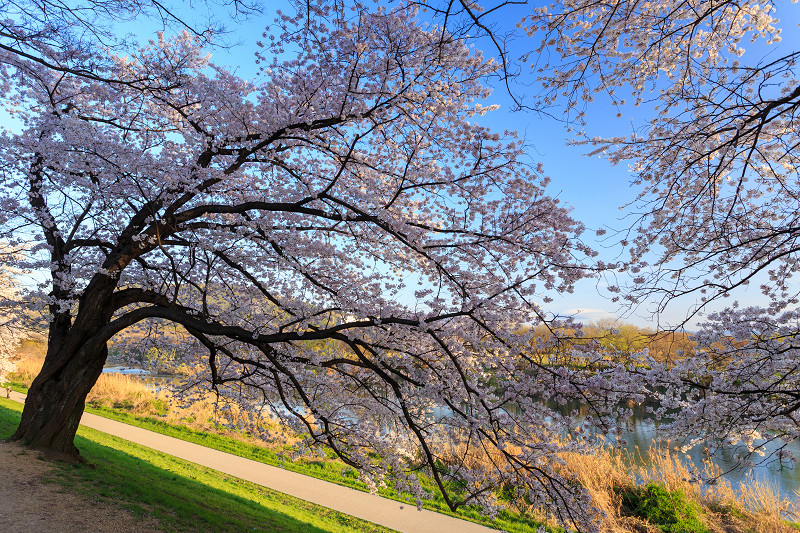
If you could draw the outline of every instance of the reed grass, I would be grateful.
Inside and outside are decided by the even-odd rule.
[[[189,403],[178,401],[168,390],[159,390],[137,375],[113,373],[102,373],[87,397],[87,405],[93,408],[122,410],[137,416],[155,417],[167,423],[182,425],[197,431],[213,431],[220,434],[234,437],[246,443],[282,449],[298,440],[288,428],[267,417],[254,418],[234,405],[222,405],[213,394],[208,394]],[[28,350],[19,357],[15,372],[10,375],[11,383],[28,388],[42,368],[45,353],[44,349],[36,349],[36,344],[25,346]],[[241,427],[249,427],[253,432],[241,431]],[[263,435],[269,435],[268,442],[263,439]]]
[[[134,376],[119,374],[109,374],[103,373],[99,378],[87,397],[87,403],[127,409],[137,412],[152,412],[155,408],[154,403],[157,399],[156,393],[140,379]],[[43,352],[21,356],[18,360],[15,371],[9,376],[12,382],[28,388],[41,370],[44,360]]]
[[[717,481],[710,485],[692,481],[697,478],[681,460],[681,454],[665,444],[650,450],[646,462],[637,453],[632,454],[606,448],[598,450],[596,455],[564,454],[567,469],[576,475],[582,485],[587,488],[595,504],[605,515],[601,530],[607,532],[665,531],[626,514],[622,504],[622,493],[632,488],[653,485],[662,487],[672,494],[682,494],[699,507],[704,525],[712,532],[738,533],[753,532],[764,533],[797,531],[787,520],[797,520],[797,503],[780,497],[777,487],[751,477],[740,484],[738,492],[724,477],[717,477],[721,473],[710,461],[706,462],[700,477]]]
[[[28,355],[20,354],[17,359],[14,372],[9,377],[10,380],[16,383],[22,384],[28,387],[41,370],[44,360],[44,353],[40,354],[36,353]]]

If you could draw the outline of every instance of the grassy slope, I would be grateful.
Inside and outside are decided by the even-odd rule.
[[[133,512],[155,516],[170,531],[259,531],[319,533],[324,532],[364,532],[387,533],[392,530],[214,471],[88,428],[81,428],[75,442],[90,465],[58,465],[54,475],[57,481],[75,490],[119,502]],[[0,438],[8,438],[19,422],[21,404],[0,398]]]
[[[291,459],[277,448],[272,449],[243,442],[234,436],[228,436],[165,422],[154,417],[135,414],[121,409],[113,409],[108,407],[94,408],[87,406],[87,411],[109,418],[212,448],[361,490],[366,490],[365,485],[359,481],[353,469],[334,459]],[[723,530],[727,532],[784,531],[789,527],[800,529],[799,525],[769,519],[769,524],[760,524],[761,520],[751,513],[741,513],[738,504],[719,505],[714,503],[709,506],[717,511],[707,518],[718,527],[712,527],[712,531]],[[471,509],[460,509],[458,513],[449,512],[440,497],[434,496],[434,500],[425,503],[425,507],[514,533],[530,532],[536,529],[539,523],[516,514],[503,511],[496,521],[492,522]],[[607,511],[616,516],[622,510],[618,518],[637,516],[645,520],[662,531],[674,531],[672,523],[661,523],[652,517],[639,516],[624,505],[620,508],[618,503],[612,505]],[[667,511],[683,513],[689,504],[682,501],[679,506],[670,497]],[[629,482],[623,480],[618,487],[614,480],[608,479],[609,490],[615,493]],[[682,529],[678,528],[685,533],[706,533],[704,527]],[[390,489],[380,491],[385,496],[396,499],[404,499]],[[742,514],[742,519],[734,528],[729,523],[737,513]],[[76,443],[83,452],[85,447],[82,440]],[[705,505],[700,514],[707,514],[708,510]],[[16,386],[20,392],[26,392],[24,387]],[[249,498],[249,493],[245,492],[244,498]],[[603,476],[602,472],[592,474]]]
[[[94,408],[87,406],[86,411],[115,420],[242,457],[282,468],[366,492],[366,484],[360,481],[354,469],[335,459],[308,459],[290,460],[278,453],[267,448],[245,443],[230,437],[209,432],[204,432],[178,425],[166,423],[151,417],[140,416],[109,408]],[[454,513],[449,510],[437,492],[430,487],[434,495],[432,500],[424,502],[425,508],[478,523],[512,533],[526,533],[535,529],[542,523],[504,511],[493,521],[472,508],[463,508]],[[414,500],[402,496],[388,487],[378,491],[382,496],[413,504]]]

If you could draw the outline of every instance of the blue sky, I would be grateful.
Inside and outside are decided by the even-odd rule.
[[[623,213],[619,207],[633,200],[637,194],[629,186],[630,179],[626,168],[611,166],[604,158],[583,156],[586,148],[566,145],[568,135],[563,124],[552,118],[545,117],[531,112],[513,111],[514,105],[505,88],[498,84],[486,104],[500,104],[500,109],[488,113],[479,119],[481,123],[497,131],[515,130],[527,140],[531,162],[543,162],[545,173],[552,178],[548,192],[573,208],[573,216],[588,226],[583,238],[600,252],[603,260],[614,260],[619,252],[594,238],[594,230],[601,227],[622,228],[624,223],[619,220]],[[222,48],[212,51],[212,62],[228,67],[245,78],[256,75],[253,54],[257,48],[255,42],[261,39],[265,26],[271,22],[277,9],[291,10],[285,2],[273,2],[262,15],[252,16],[235,27],[235,31],[225,36],[225,41],[238,43],[228,49]],[[573,294],[547,294],[555,300],[545,306],[545,310],[558,314],[576,315],[586,320],[611,317],[622,313],[617,304],[598,294],[598,280],[589,279],[578,283]],[[625,319],[641,325],[648,325],[650,317],[626,316]],[[516,20],[525,10],[517,6],[506,20]],[[614,117],[617,111],[608,109],[601,114]],[[487,48],[484,55],[492,56],[491,50]],[[531,45],[529,41],[521,41],[519,45]]]
[[[569,134],[562,123],[554,119],[531,112],[512,111],[514,106],[504,87],[499,85],[488,100],[487,104],[500,104],[500,109],[481,117],[481,123],[495,130],[517,130],[527,141],[531,163],[542,162],[546,174],[553,179],[548,192],[573,208],[573,216],[587,226],[583,239],[597,250],[603,260],[612,261],[618,258],[619,250],[609,238],[601,242],[593,235],[597,228],[624,229],[630,224],[621,218],[626,214],[620,208],[636,199],[637,189],[630,187],[631,177],[624,165],[612,166],[604,158],[583,156],[588,148],[567,145]],[[224,22],[230,32],[223,39],[233,46],[212,50],[212,60],[246,78],[254,76],[256,72],[253,54],[266,25],[272,22],[276,8],[291,9],[285,1],[269,3],[263,14],[232,22]],[[636,312],[627,312],[601,294],[602,280],[587,279],[578,283],[573,294],[548,294],[555,299],[545,310],[559,314],[575,315],[587,321],[616,316],[639,325],[647,326],[653,324],[653,316],[643,309]],[[632,122],[640,123],[644,117],[630,116],[633,107],[622,108],[623,117],[616,118],[617,110],[601,103],[588,110],[589,134],[630,132]],[[118,30],[133,33],[141,42],[153,37],[160,27],[143,25],[140,21],[135,24],[121,24]],[[678,323],[685,311],[683,302],[669,309],[660,319],[661,324]],[[505,14],[502,21],[513,24],[530,7],[513,5]],[[757,289],[743,295],[742,303],[747,304],[760,301]],[[185,15],[188,22],[205,19],[208,13],[193,11]],[[533,40],[519,39],[513,46],[533,48]],[[800,38],[790,28],[788,38],[796,43]],[[484,47],[486,56],[494,55],[489,47]],[[786,9],[795,9],[787,4]]]
[[[601,227],[622,228],[620,206],[635,198],[635,191],[629,188],[629,177],[625,168],[611,166],[604,158],[583,156],[585,148],[566,145],[568,135],[563,124],[552,118],[541,116],[531,112],[513,111],[513,102],[504,86],[499,83],[485,104],[501,104],[499,109],[480,117],[480,123],[497,131],[514,130],[524,137],[529,148],[530,162],[543,163],[545,174],[552,178],[548,192],[573,208],[573,217],[584,223],[588,229],[582,238],[599,251],[603,260],[614,260],[618,251],[607,243],[595,242],[594,230]],[[269,4],[263,12],[234,22],[226,21],[221,14],[215,17],[224,22],[227,32],[220,39],[228,46],[212,48],[212,62],[228,68],[246,79],[257,75],[254,54],[257,49],[256,42],[262,40],[265,27],[272,22],[278,9],[289,13],[292,9],[288,2],[278,1]],[[598,280],[588,279],[578,283],[573,294],[546,293],[555,300],[543,307],[553,314],[578,316],[588,321],[621,315],[622,311],[612,302],[598,293]],[[156,24],[148,26],[138,22],[119,24],[118,33],[129,33],[143,44],[164,28]],[[176,12],[183,20],[200,28],[209,15],[201,10],[188,13]],[[515,6],[508,14],[507,20],[518,20],[526,7]],[[646,326],[649,322],[649,318],[626,315],[625,319]],[[524,39],[518,45],[527,47],[532,42]],[[484,52],[485,56],[494,56],[488,46]],[[613,117],[617,111],[608,110],[606,114]]]

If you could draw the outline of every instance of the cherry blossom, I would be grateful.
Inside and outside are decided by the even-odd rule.
[[[528,163],[522,142],[512,133],[495,134],[476,121],[492,108],[485,82],[500,66],[445,30],[420,23],[412,6],[367,7],[316,2],[298,3],[296,12],[280,15],[267,30],[257,60],[261,73],[250,81],[213,62],[195,33],[157,34],[148,45],[123,54],[64,40],[59,52],[29,36],[0,52],[3,84],[11,89],[1,102],[24,126],[0,137],[2,237],[23,251],[16,265],[50,276],[23,298],[40,303],[49,328],[48,351],[41,374],[33,381],[16,436],[52,453],[78,457],[73,440],[88,391],[102,371],[111,339],[122,344],[132,327],[150,331],[147,340],[189,370],[185,386],[258,412],[266,409],[302,434],[309,449],[327,446],[376,488],[388,477],[421,500],[429,496],[414,472],[426,472],[451,508],[474,503],[493,513],[499,508],[496,487],[515,486],[515,496],[547,509],[564,522],[591,531],[597,519],[585,492],[560,465],[558,452],[591,450],[595,440],[568,438],[572,421],[540,401],[580,395],[593,400],[592,383],[577,373],[544,365],[530,358],[528,326],[553,321],[538,304],[543,291],[568,291],[585,273],[583,261],[594,254],[578,238],[583,228],[558,201],[544,192],[548,179]]]
[[[17,284],[13,271],[6,267],[4,271],[0,272],[0,386],[5,386],[8,375],[16,369],[17,359],[17,346],[24,330],[22,324],[19,323],[19,309]],[[5,248],[0,255],[4,259],[14,256]]]
[[[677,328],[701,321],[697,352],[672,366],[661,365],[642,354],[643,373],[620,366],[605,374],[608,388],[660,401],[661,412],[674,420],[667,434],[692,440],[709,439],[719,444],[740,442],[756,452],[763,440],[798,438],[795,372],[798,366],[796,310],[800,293],[794,278],[798,270],[798,258],[800,79],[797,69],[798,50],[782,40],[782,28],[795,32],[799,12],[794,4],[771,2],[621,2],[608,4],[578,0],[561,0],[529,9],[518,25],[535,44],[527,47],[518,77],[531,85],[529,74],[537,80],[524,105],[556,115],[561,111],[575,143],[630,169],[639,200],[627,207],[634,224],[621,231],[620,245],[631,253],[621,271],[630,276],[627,286],[609,288],[621,303],[659,317],[666,308],[687,310]],[[513,64],[508,37],[490,23],[508,4],[499,2],[481,8],[464,2],[451,12],[471,27],[495,38],[493,42]],[[614,122],[591,123],[600,106],[610,103],[625,119],[614,134]],[[754,297],[744,292],[750,284],[759,288],[768,304],[740,308],[732,299]]]
[[[576,144],[629,169],[639,200],[625,207],[632,224],[620,230],[619,245],[631,253],[624,265],[597,264],[598,269],[629,276],[628,284],[611,283],[612,298],[642,313],[652,313],[658,323],[664,310],[686,310],[675,329],[700,323],[695,353],[667,366],[642,354],[638,369],[620,365],[604,369],[590,379],[604,382],[613,397],[658,400],[658,413],[672,420],[664,435],[691,443],[705,439],[719,446],[741,443],[749,449],[738,455],[747,467],[767,441],[789,441],[798,437],[797,354],[798,254],[800,94],[796,44],[783,41],[782,31],[796,32],[799,11],[789,2],[593,2],[581,0],[562,0],[526,8],[516,32],[506,29],[499,14],[510,10],[512,2],[427,4],[455,30],[488,39],[504,63],[503,76],[519,104],[563,119]],[[766,304],[740,307],[733,299],[752,300],[751,284],[762,293]],[[623,121],[593,121],[591,117],[613,116],[603,107],[609,105]],[[514,85],[516,78],[524,83],[524,92]],[[775,457],[786,459],[785,449],[779,449]],[[518,32],[530,38],[527,47]]]

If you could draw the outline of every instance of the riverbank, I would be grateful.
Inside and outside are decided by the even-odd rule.
[[[604,531],[635,531],[756,532],[779,532],[796,530],[783,519],[796,519],[794,502],[779,499],[769,487],[755,482],[738,494],[723,480],[713,487],[703,486],[687,481],[691,476],[675,454],[665,448],[648,467],[636,466],[622,456],[607,450],[595,456],[564,456],[568,467],[589,490],[595,503],[605,512]],[[289,458],[287,435],[277,436],[265,446],[249,435],[223,428],[215,424],[212,411],[196,406],[191,413],[165,412],[167,402],[156,397],[143,385],[135,386],[135,378],[128,376],[109,377],[106,382],[118,381],[124,385],[115,391],[105,391],[106,397],[91,401],[89,411],[175,437],[361,490],[367,489],[349,468],[334,459],[316,458]],[[517,509],[503,513],[498,521],[490,525],[503,530],[524,532],[535,529],[536,524],[548,518],[534,509]],[[434,499],[425,506],[435,510],[444,510],[443,504]],[[481,520],[474,511],[465,510],[465,518]],[[650,516],[646,512],[649,507],[662,510],[659,516]],[[386,488],[383,495],[396,498],[401,497]]]

